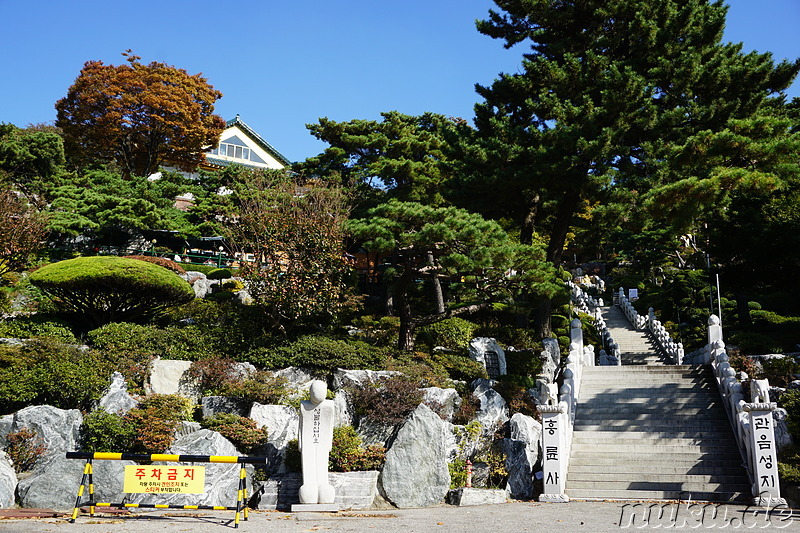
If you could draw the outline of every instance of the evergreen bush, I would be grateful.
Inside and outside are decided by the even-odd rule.
[[[114,321],[145,322],[163,313],[166,308],[194,300],[194,291],[188,283],[177,275],[163,267],[140,260],[109,256],[81,257],[49,264],[30,274],[30,282],[51,296],[62,311],[71,315],[74,321],[96,327]]]
[[[362,341],[345,341],[322,336],[310,335],[301,338],[287,346],[255,349],[246,355],[246,360],[269,369],[279,369],[291,366],[297,366],[327,372],[331,372],[338,368],[379,370],[384,368],[387,352],[383,349],[372,346]]]
[[[478,329],[478,325],[464,319],[457,317],[453,317],[420,328],[417,334],[417,340],[428,345],[431,349],[438,346],[442,346],[448,349],[458,351],[463,351],[467,349],[470,341],[474,336],[475,331]]]

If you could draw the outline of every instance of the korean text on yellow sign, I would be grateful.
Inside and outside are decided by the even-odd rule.
[[[186,493],[199,494],[204,492],[205,466],[155,466],[127,465],[125,469],[123,492],[130,493]]]

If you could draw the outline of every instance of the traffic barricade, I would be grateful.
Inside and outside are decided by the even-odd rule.
[[[66,458],[86,460],[70,523],[76,522],[81,507],[88,506],[90,516],[94,516],[96,509],[105,507],[116,508],[188,509],[193,510],[226,510],[235,511],[234,527],[238,529],[240,518],[247,520],[249,509],[247,505],[246,464],[266,464],[267,457],[151,454],[96,452],[66,452]],[[92,460],[124,460],[140,462],[205,463],[235,463],[240,464],[236,506],[191,505],[95,502]],[[124,493],[178,493],[201,494],[205,491],[205,468],[201,466],[190,466],[129,465],[125,467]],[[88,489],[88,501],[82,501],[84,494]]]

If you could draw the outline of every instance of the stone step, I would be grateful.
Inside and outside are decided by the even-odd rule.
[[[652,443],[645,445],[644,443],[637,445],[628,443],[622,444],[618,442],[613,443],[605,442],[594,443],[590,442],[574,442],[572,448],[572,456],[599,454],[616,454],[633,457],[637,452],[645,456],[649,454],[668,455],[672,454],[677,459],[684,460],[699,459],[706,457],[735,458],[739,457],[738,447],[732,442],[728,442],[723,445],[717,443],[694,445],[690,446],[660,443],[656,444]]]
[[[722,474],[653,473],[646,473],[638,472],[634,474],[622,472],[603,472],[597,471],[589,472],[589,478],[586,472],[577,473],[570,470],[567,476],[568,485],[577,488],[586,487],[591,483],[606,483],[610,489],[615,484],[632,484],[649,483],[663,485],[667,484],[682,485],[690,484],[695,485],[719,485],[728,484],[733,486],[744,485],[742,473],[737,472]]]
[[[644,404],[583,404],[579,402],[576,411],[576,420],[589,419],[610,420],[616,418],[624,418],[629,420],[633,417],[640,417],[644,419],[650,417],[655,417],[659,419],[697,419],[701,421],[708,420],[727,420],[727,416],[721,405],[710,408],[706,406],[690,407],[684,406],[680,409],[665,411],[663,407]]]
[[[595,481],[576,480],[568,481],[566,487],[567,493],[584,489],[618,490],[653,491],[692,492],[737,492],[750,491],[748,483],[707,483],[700,481],[683,480],[673,481],[639,481],[630,479],[621,481],[599,479]]]
[[[707,439],[712,438],[729,441],[734,437],[729,428],[725,427],[680,426],[676,425],[671,427],[666,425],[660,426],[647,431],[643,431],[649,428],[645,425],[633,425],[629,426],[602,424],[575,426],[573,437],[580,442],[584,439],[589,440],[598,432],[613,433],[619,436],[614,438],[622,438],[626,436],[633,438],[642,438],[642,436],[665,438]]]
[[[636,395],[633,394],[610,397],[610,395],[601,394],[594,397],[585,398],[582,394],[579,398],[579,410],[581,404],[592,405],[607,406],[617,404],[642,404],[645,406],[659,406],[667,410],[678,410],[683,407],[705,407],[710,408],[716,406],[721,406],[721,402],[719,398],[710,398],[703,395],[697,396],[686,396],[678,398],[660,397],[650,397],[642,396],[641,393]]]
[[[671,475],[703,475],[742,476],[743,466],[730,466],[730,461],[716,461],[716,465],[697,464],[693,465],[687,462],[675,463],[671,461],[664,464],[657,464],[641,462],[608,464],[604,465],[588,464],[569,464],[569,475],[586,478],[585,474],[599,475],[599,473],[612,471],[617,474],[636,475],[645,474],[654,475],[658,474]]]
[[[696,491],[692,492],[667,490],[625,490],[593,489],[579,489],[571,490],[567,487],[566,493],[571,499],[580,500],[621,500],[625,501],[656,500],[691,500],[695,502],[738,502],[753,501],[749,489],[742,491],[721,490],[717,491]]]
[[[707,436],[697,438],[689,437],[660,437],[647,432],[594,431],[588,432],[574,432],[573,437],[573,446],[584,443],[589,445],[614,444],[621,446],[627,445],[634,446],[687,446],[685,447],[735,445],[732,434],[721,434],[712,432]]]
[[[644,466],[685,468],[687,472],[697,468],[721,468],[725,467],[738,468],[742,465],[741,457],[738,451],[732,450],[726,453],[686,453],[678,455],[660,454],[651,454],[646,451],[618,452],[601,456],[578,451],[570,458],[570,469],[574,467],[593,466],[616,470],[623,468],[640,468]]]

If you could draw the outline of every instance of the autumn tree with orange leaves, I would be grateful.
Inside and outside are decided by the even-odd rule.
[[[145,176],[157,171],[161,163],[192,171],[204,160],[204,152],[217,144],[225,125],[224,119],[214,113],[214,104],[222,95],[200,74],[190,75],[184,70],[156,61],[144,66],[130,50],[124,53],[127,65],[104,65],[102,61],[87,61],[66,97],[56,102],[57,116],[56,124],[64,132],[65,148],[73,163],[80,165],[95,161],[116,162],[125,175]]]

